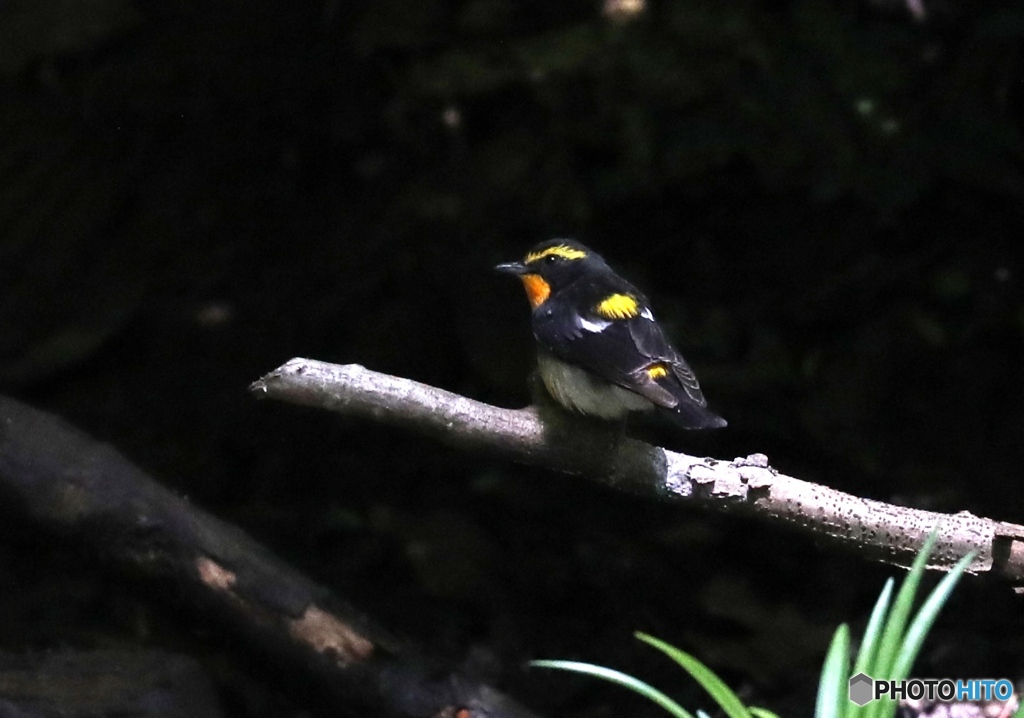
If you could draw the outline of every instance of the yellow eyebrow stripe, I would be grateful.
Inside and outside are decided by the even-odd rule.
[[[637,300],[629,294],[612,294],[604,299],[595,307],[595,311],[601,316],[607,319],[624,319],[633,317],[639,315],[639,306]]]
[[[537,252],[533,252],[527,255],[525,262],[528,264],[534,262],[549,256],[556,256],[568,260],[574,260],[581,259],[587,256],[586,252],[564,245],[556,245]]]

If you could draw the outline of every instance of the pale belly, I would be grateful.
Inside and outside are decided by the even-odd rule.
[[[586,415],[610,420],[624,418],[629,412],[651,410],[654,404],[641,395],[605,381],[583,370],[541,353],[538,357],[538,366],[542,380],[548,392],[559,404],[568,409]]]

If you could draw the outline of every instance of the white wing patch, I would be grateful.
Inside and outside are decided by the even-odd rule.
[[[581,328],[588,332],[595,333],[600,333],[610,326],[612,322],[603,320],[595,321],[582,317],[580,319],[580,324]]]

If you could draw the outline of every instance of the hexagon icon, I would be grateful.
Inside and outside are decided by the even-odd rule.
[[[859,706],[863,706],[873,700],[873,679],[869,676],[863,673],[859,673],[849,679],[849,699]]]

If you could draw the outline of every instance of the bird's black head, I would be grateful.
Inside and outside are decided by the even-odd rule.
[[[553,239],[541,243],[532,248],[522,262],[515,262],[498,265],[495,270],[518,275],[524,284],[531,306],[535,308],[544,302],[552,292],[569,285],[585,273],[599,266],[606,267],[602,258],[591,250],[576,241],[565,239]]]

